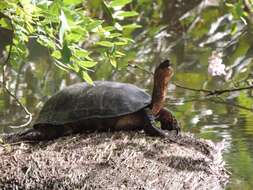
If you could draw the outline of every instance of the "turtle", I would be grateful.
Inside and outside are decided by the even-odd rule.
[[[166,135],[165,130],[174,130],[178,133],[180,129],[179,123],[171,112],[167,109],[163,107],[167,93],[168,84],[173,75],[173,69],[169,60],[165,60],[155,69],[153,91],[151,96],[144,90],[132,84],[108,81],[94,81],[93,86],[85,82],[77,83],[69,86],[58,92],[46,101],[39,114],[32,128],[20,134],[19,137],[24,140],[48,140],[75,133],[102,131],[135,130],[143,130],[147,135],[165,137]],[[156,121],[160,121],[160,128],[156,126]]]

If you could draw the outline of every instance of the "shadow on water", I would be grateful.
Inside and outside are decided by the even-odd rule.
[[[185,13],[197,5],[199,1],[192,1],[191,6],[183,4],[181,5],[180,11],[172,12],[179,9],[172,6],[173,3],[166,3],[168,0],[163,1],[169,6],[164,8],[164,12],[162,20],[163,25],[167,23],[172,28],[161,29],[154,40],[151,38],[143,42],[139,38],[139,42],[132,51],[138,50],[139,55],[137,59],[139,65],[149,71],[154,70],[155,65],[165,58],[170,57],[173,62],[176,73],[170,86],[166,106],[173,111],[183,126],[182,130],[191,132],[201,137],[218,141],[225,140],[225,151],[224,155],[228,168],[232,173],[232,178],[228,188],[231,189],[253,189],[253,106],[252,92],[240,92],[232,93],[218,97],[206,98],[203,94],[182,89],[176,87],[173,83],[179,83],[185,86],[196,88],[204,87],[211,89],[223,87],[224,83],[218,79],[211,79],[207,74],[208,57],[210,56],[213,47],[203,48],[200,44],[209,41],[209,36],[206,40],[198,41],[191,40],[180,37],[184,29],[180,27],[178,20]],[[18,64],[21,66],[16,73],[10,69],[7,73],[8,85],[11,91],[24,103],[35,118],[43,104],[50,96],[65,86],[81,80],[75,74],[66,73],[55,66],[51,61],[46,50],[32,41],[28,44],[31,51],[28,61]],[[150,93],[152,86],[152,76],[144,71],[129,67],[127,71],[125,70],[114,71],[112,67],[101,63],[96,67],[96,73],[91,73],[93,80],[108,80],[132,83],[149,91]],[[8,126],[26,122],[25,114],[12,98],[0,88],[0,133],[7,133],[15,131]],[[225,64],[230,64],[230,62],[236,62],[237,57],[240,56],[240,48],[248,47],[252,40],[245,36],[238,45],[238,50],[226,53],[231,59],[225,58]],[[167,31],[172,31],[169,37],[165,35]],[[195,35],[193,30],[192,38]]]

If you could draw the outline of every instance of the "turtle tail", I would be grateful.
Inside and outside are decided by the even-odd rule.
[[[4,143],[13,143],[23,141],[39,141],[43,139],[43,134],[39,131],[35,129],[31,128],[21,132],[17,132],[8,134],[4,134],[0,137]]]

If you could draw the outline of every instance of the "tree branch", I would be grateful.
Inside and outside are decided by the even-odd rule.
[[[2,77],[2,85],[1,85],[4,90],[11,96],[24,111],[28,117],[29,117],[27,122],[21,125],[15,126],[9,126],[12,128],[20,128],[28,126],[31,123],[32,119],[32,115],[28,110],[15,95],[11,93],[11,92],[8,88],[6,84],[5,75],[5,67],[9,61],[10,59],[12,50],[13,42],[11,42],[7,58],[6,59],[3,64]],[[12,23],[11,18],[10,18],[2,13],[0,13],[0,18],[4,17],[10,20],[10,24],[11,24],[12,31],[14,31],[14,27]],[[10,39],[13,40],[13,39],[14,38]]]
[[[21,125],[17,125],[16,127],[16,125],[10,126],[8,127],[15,128],[20,128],[28,126],[31,122],[32,120],[32,115],[28,110],[20,101],[15,95],[11,93],[9,89],[3,84],[3,87],[6,92],[11,96],[24,111],[28,117],[29,117],[27,122]]]
[[[206,96],[220,95],[224,93],[226,93],[238,91],[253,89],[253,85],[248,86],[244,87],[228,89],[221,90],[217,90],[201,89],[200,87],[200,89],[188,87],[184,86],[174,82],[174,84],[176,87],[188,90],[197,92],[201,92],[206,93]],[[153,75],[153,72],[147,70],[138,65],[131,63],[127,65],[130,66],[134,68],[136,68],[145,72],[151,75]]]
[[[200,92],[209,93],[213,92],[211,90],[201,89],[186,87],[181,85],[177,83],[174,83],[174,84],[176,87],[188,90],[193,91]]]

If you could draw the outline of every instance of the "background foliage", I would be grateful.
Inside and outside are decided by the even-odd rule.
[[[0,2],[1,22],[1,26],[5,29],[9,30],[9,38],[13,38],[13,44],[10,40],[3,45],[12,45],[10,61],[10,65],[17,68],[21,61],[25,60],[29,55],[29,49],[27,46],[32,40],[35,41],[47,49],[54,63],[63,70],[71,70],[77,73],[84,78],[88,83],[93,83],[87,72],[99,62],[110,62],[113,67],[117,67],[117,60],[124,56],[126,52],[123,47],[132,42],[131,35],[133,30],[141,26],[132,22],[131,18],[135,17],[139,14],[132,10],[123,10],[132,0],[115,0],[110,2],[100,1],[63,0],[57,0],[53,1],[49,0],[4,0]]]

